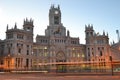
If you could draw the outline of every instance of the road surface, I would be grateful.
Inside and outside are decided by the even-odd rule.
[[[41,73],[43,74],[39,73],[25,73],[19,74],[21,73],[17,74],[19,73],[15,74],[16,73],[12,74],[14,73],[10,74],[12,73],[4,73],[0,74],[0,80],[120,80],[120,75],[113,75],[115,76],[109,75],[63,75],[65,74],[59,75],[61,74],[57,75],[55,74],[57,73],[51,73],[53,74],[47,73]]]

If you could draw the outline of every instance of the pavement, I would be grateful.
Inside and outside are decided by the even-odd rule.
[[[80,75],[77,74],[77,75],[73,73],[74,74],[69,75],[71,74],[61,73],[1,73],[0,76],[0,80],[120,80],[120,75],[113,75],[115,76],[109,75],[82,75],[78,74]]]

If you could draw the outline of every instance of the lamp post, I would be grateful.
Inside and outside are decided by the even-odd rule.
[[[111,74],[114,75],[113,70],[112,60],[112,56],[110,56],[111,66]]]
[[[8,54],[8,71],[10,72],[11,67],[10,62],[10,54]]]

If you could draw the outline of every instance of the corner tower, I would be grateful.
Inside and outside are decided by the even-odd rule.
[[[34,36],[33,31],[34,28],[33,21],[32,19],[28,20],[27,17],[25,20],[24,18],[23,28],[26,33],[26,35],[27,39],[26,37],[27,41],[28,41],[32,43],[33,41],[33,34]]]
[[[93,40],[92,39],[94,34],[93,25],[89,25],[91,24],[87,25],[89,26],[85,25],[85,32],[86,40],[86,44],[91,44]]]
[[[33,33],[33,29],[34,25],[33,24],[33,20],[32,19],[28,20],[27,17],[24,21],[23,25],[23,29],[26,31],[29,31]]]

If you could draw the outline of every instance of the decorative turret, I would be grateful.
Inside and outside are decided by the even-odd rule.
[[[109,36],[107,31],[107,38]]]
[[[6,31],[8,31],[8,25],[7,23]]]
[[[67,33],[67,37],[70,37],[70,33],[68,29]]]
[[[103,30],[103,36],[105,36],[105,32]]]
[[[119,30],[116,30],[117,38],[118,38],[118,42],[120,42],[120,39]]]
[[[15,23],[14,29],[17,29],[17,24]]]
[[[85,32],[86,40],[86,44],[89,44],[94,43],[92,41],[94,34],[93,25],[91,24],[92,25],[88,24],[88,25],[89,26],[85,25]]]
[[[85,25],[85,29],[86,37],[90,37],[93,36],[94,30],[93,29],[93,25],[91,24],[92,25],[88,24],[88,25],[89,26]]]
[[[24,20],[24,25],[29,25],[27,24],[32,25],[33,25],[33,20],[32,19],[28,20],[27,18],[25,19]]]
[[[24,18],[24,22],[23,26],[24,30],[33,32],[33,26],[34,28],[33,21],[32,19],[28,20],[27,17],[25,20]]]
[[[58,4],[58,8],[60,11],[60,6]]]

